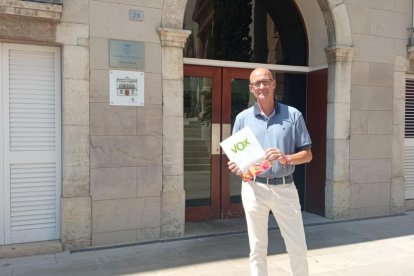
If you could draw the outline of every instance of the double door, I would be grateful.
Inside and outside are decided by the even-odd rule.
[[[238,113],[254,104],[255,100],[249,91],[249,76],[252,69],[244,69],[215,67],[192,65],[184,65],[184,185],[186,196],[186,221],[200,221],[209,219],[239,217],[244,215],[241,203],[241,181],[239,177],[229,173],[227,166],[228,159],[220,149],[219,142],[230,136],[235,117]],[[282,102],[295,107],[304,115],[309,132],[312,138],[313,162],[295,167],[294,178],[303,210],[324,216],[326,159],[327,89],[327,69],[322,69],[306,74],[292,74],[280,72],[275,76],[278,82],[277,99]]]
[[[249,77],[251,70],[247,69],[226,68],[216,67],[185,65],[184,70],[184,185],[186,195],[186,221],[197,221],[220,218],[240,217],[244,215],[241,200],[241,178],[229,173],[227,166],[228,159],[221,150],[219,143],[226,138],[230,136],[235,117],[238,113],[252,105],[254,101],[249,91]]]

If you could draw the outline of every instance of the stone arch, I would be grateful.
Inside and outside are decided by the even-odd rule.
[[[339,46],[352,47],[352,40],[350,23],[348,14],[346,6],[344,1],[327,0],[318,0],[319,5],[323,13],[327,29],[329,42],[329,47],[335,46]]]
[[[183,96],[183,57],[182,52],[186,39],[190,32],[182,29],[187,0],[165,0],[161,21],[161,26],[158,30],[161,39],[162,53],[163,103],[163,184],[161,214],[161,237],[183,236],[185,219],[185,201],[183,169],[183,136],[182,132],[183,124]],[[350,99],[351,77],[351,63],[353,55],[351,30],[349,18],[346,6],[343,0],[317,0],[323,13],[327,29],[329,44],[325,50],[327,55],[328,65],[328,109],[327,144],[326,197],[325,195],[326,216],[333,218],[347,217],[350,205],[349,156],[350,132]],[[173,143],[175,147],[165,147]],[[342,153],[339,158],[338,153]]]
[[[328,34],[328,46],[325,50],[327,56],[328,66],[328,76],[327,139],[326,157],[327,163],[326,172],[325,195],[325,215],[330,218],[345,218],[350,216],[350,124],[350,102],[351,80],[351,68],[353,55],[352,38],[349,16],[344,1],[326,0],[318,0],[319,5],[323,13]]]
[[[188,0],[165,0],[164,2],[162,18],[161,19],[161,27],[164,28],[170,28],[181,29],[183,25],[184,19],[184,15],[186,7]]]
[[[352,40],[350,22],[346,6],[343,0],[342,1],[332,0],[318,0],[319,5],[324,15],[327,28],[330,47],[335,46],[341,46],[352,47]],[[183,24],[185,10],[188,0],[164,0],[163,12],[161,22],[161,27],[164,28],[181,29]]]

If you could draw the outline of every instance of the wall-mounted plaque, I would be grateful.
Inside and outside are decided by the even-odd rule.
[[[111,70],[109,74],[110,74],[110,105],[140,106],[144,106],[144,72],[125,71]]]
[[[144,13],[143,11],[135,10],[130,10],[129,13],[129,19],[139,21],[143,21],[144,17]]]
[[[111,39],[109,42],[109,63],[110,67],[115,67],[133,69],[144,69],[145,65],[145,46],[143,42],[116,40]]]

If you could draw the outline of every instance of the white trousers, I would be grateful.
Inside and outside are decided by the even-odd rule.
[[[308,276],[307,248],[298,194],[297,190],[294,183],[277,185],[269,185],[252,182],[242,182],[242,198],[247,224],[250,249],[250,270],[252,276],[268,276],[267,265],[268,229],[269,210],[271,210],[274,215],[283,237],[290,260],[292,275],[297,276]]]

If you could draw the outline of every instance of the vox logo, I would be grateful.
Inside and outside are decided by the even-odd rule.
[[[232,149],[231,150],[235,153],[240,152],[238,151],[243,151],[250,143],[249,144],[247,137],[245,140],[234,144]]]

